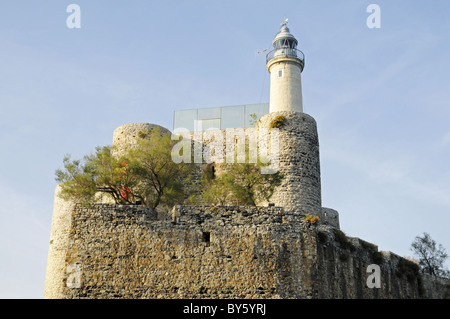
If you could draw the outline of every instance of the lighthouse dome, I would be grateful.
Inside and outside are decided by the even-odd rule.
[[[295,38],[290,32],[289,28],[287,27],[286,23],[283,23],[281,27],[279,32],[276,35],[272,42],[272,44],[275,49],[284,47],[295,48],[296,48],[298,42]]]

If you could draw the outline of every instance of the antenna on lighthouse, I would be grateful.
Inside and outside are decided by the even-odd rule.
[[[256,51],[256,55],[258,55],[262,53],[267,51],[269,49],[265,49],[260,51],[258,50]]]

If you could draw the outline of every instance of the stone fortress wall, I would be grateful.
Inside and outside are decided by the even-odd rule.
[[[337,229],[319,222],[312,224],[303,215],[286,211],[279,207],[187,206],[175,206],[172,212],[172,220],[157,220],[155,211],[135,205],[98,204],[92,207],[75,205],[64,214],[69,227],[61,228],[59,234],[53,233],[51,248],[53,252],[59,251],[56,270],[48,274],[45,292],[45,298],[192,298],[196,299],[211,298],[430,298],[450,297],[448,282],[440,282],[431,278],[422,278],[401,265],[402,258],[389,252],[379,252],[376,246],[357,238],[342,238]],[[367,268],[370,264],[378,264],[381,268],[381,288],[368,288],[366,282],[368,277]]]

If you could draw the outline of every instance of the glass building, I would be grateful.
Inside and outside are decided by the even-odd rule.
[[[262,103],[258,104],[251,104],[232,106],[215,107],[181,110],[174,111],[173,131],[176,132],[185,129],[192,131],[203,131],[210,128],[220,129],[235,128],[241,128],[250,127],[253,119],[252,114],[256,115],[255,119],[258,119],[269,112],[269,103]]]

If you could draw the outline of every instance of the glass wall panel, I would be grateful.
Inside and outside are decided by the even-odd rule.
[[[196,121],[196,131],[204,131],[208,129],[220,129],[221,120],[219,119],[206,119],[204,120],[200,120]]]
[[[181,128],[188,129],[189,131],[204,130],[211,128],[221,128],[219,129],[246,127],[250,127],[252,118],[250,114],[256,114],[256,119],[258,119],[269,112],[269,103],[262,103],[258,104],[254,104],[233,106],[206,108],[174,111],[174,130]]]
[[[228,107],[222,107],[222,129],[231,128],[235,128],[244,127],[244,113],[245,109],[244,106],[230,106]]]
[[[209,119],[217,118],[221,118],[221,108],[219,107],[214,107],[212,108],[199,108],[198,111],[198,120]]]
[[[256,114],[256,118],[257,120],[269,112],[269,104],[267,103],[262,103],[260,104],[256,104],[246,105],[245,108],[245,120],[244,118],[245,123],[245,127],[250,127],[252,119],[251,114]]]
[[[197,119],[197,109],[191,109],[189,110],[181,110],[175,111],[174,116],[174,131],[178,128],[182,128],[187,129],[190,131],[194,131],[194,124]]]

